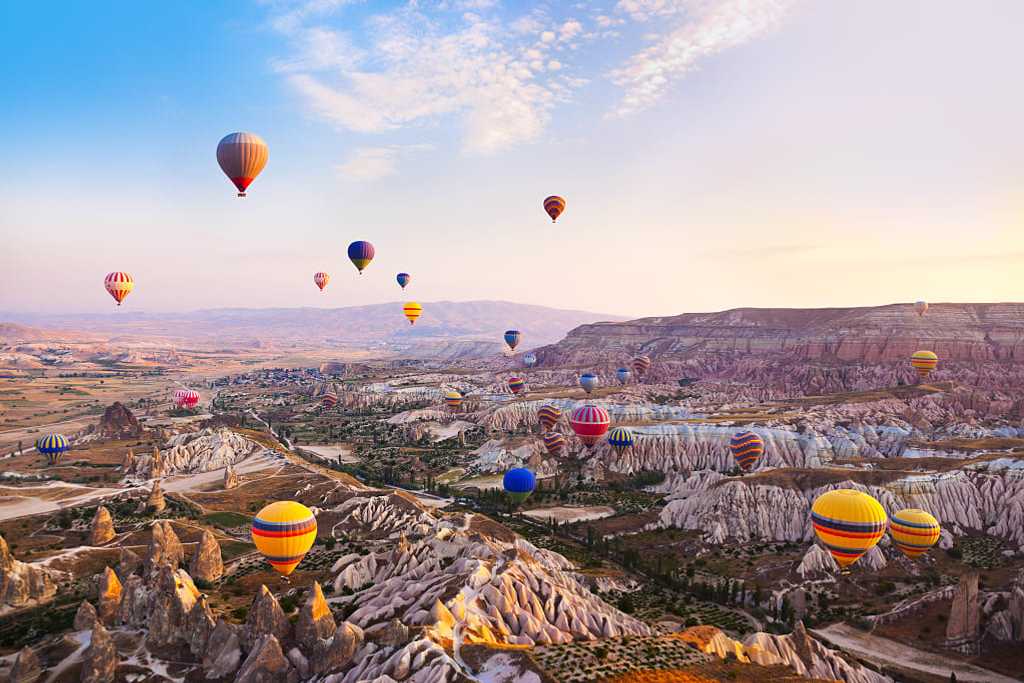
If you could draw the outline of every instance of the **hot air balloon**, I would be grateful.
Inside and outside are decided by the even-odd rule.
[[[269,154],[267,145],[259,136],[252,133],[242,132],[236,132],[226,136],[219,142],[216,155],[218,163],[225,174],[238,189],[238,197],[245,197],[247,188],[263,169],[267,162]]]
[[[878,543],[884,533],[887,520],[886,514],[880,503],[869,495],[853,489],[836,489],[820,495],[813,504],[811,514],[813,526],[818,539],[822,542],[840,567],[844,569],[852,564]]]
[[[588,395],[599,385],[599,379],[594,373],[585,373],[580,376],[579,383],[580,385]]]
[[[325,272],[317,272],[314,276],[314,282],[317,287],[323,292],[329,282],[330,278],[329,274]]]
[[[608,412],[603,408],[589,404],[577,408],[572,412],[569,420],[570,426],[587,448],[593,447],[608,431],[610,424],[610,418]]]
[[[317,532],[317,523],[312,511],[300,503],[293,501],[278,501],[265,506],[253,520],[251,532],[252,541],[272,566],[275,571],[284,576],[290,575],[301,561],[314,543]]]
[[[755,468],[764,451],[764,442],[756,433],[749,431],[736,433],[731,439],[729,447],[738,466],[745,472],[749,472]]]
[[[913,306],[916,313],[921,317],[926,313],[929,307],[928,303],[924,301],[916,301]]]
[[[416,302],[407,302],[403,307],[404,316],[409,320],[410,325],[414,325],[416,321],[422,314],[422,306]]]
[[[893,513],[889,523],[891,536],[897,548],[906,556],[911,559],[916,559],[928,551],[939,540],[941,533],[941,528],[936,518],[926,511],[919,509],[906,509]]]
[[[911,357],[911,365],[917,372],[921,379],[925,379],[936,367],[938,362],[938,356],[933,352],[925,350],[914,352]]]
[[[118,271],[109,273],[105,278],[104,285],[107,292],[112,296],[119,307],[127,296],[133,289],[134,285],[134,281],[131,275],[125,272]]]
[[[548,431],[552,430],[561,417],[562,411],[556,406],[548,404],[538,409],[537,416],[542,428]]]
[[[644,354],[633,359],[631,364],[634,371],[642,378],[651,366],[651,359]]]
[[[608,443],[614,450],[620,456],[628,449],[634,445],[634,436],[631,430],[625,427],[620,426],[611,430],[608,435]]]
[[[542,435],[542,439],[547,451],[550,455],[559,456],[565,447],[566,441],[563,435],[557,432],[547,432]]]
[[[54,465],[62,459],[64,454],[69,448],[69,442],[62,434],[51,433],[37,440],[35,446],[38,452],[46,456],[49,464]]]
[[[360,273],[366,268],[373,259],[375,254],[375,250],[372,244],[367,241],[354,241],[349,245],[347,253],[349,258]]]
[[[546,198],[543,204],[545,212],[551,217],[552,222],[556,222],[558,218],[565,209],[566,205],[566,201],[562,197],[553,195]]]
[[[525,381],[523,378],[516,376],[512,376],[508,378],[507,383],[510,390],[515,396],[519,394],[525,389]]]
[[[403,290],[406,286],[411,280],[411,276],[407,273],[401,272],[396,275],[396,280]]]
[[[335,394],[331,393],[327,393],[322,396],[321,401],[322,407],[326,410],[332,410],[336,406],[338,402],[338,398]]]
[[[462,394],[457,391],[448,391],[445,395],[445,403],[447,407],[456,412],[460,407],[464,399]]]
[[[174,392],[174,398],[175,402],[179,408],[188,409],[193,409],[198,403],[200,399],[199,393],[193,390],[187,389],[179,389]]]
[[[525,468],[514,468],[506,472],[503,478],[503,487],[510,500],[515,503],[520,504],[528,498],[535,488],[535,477],[532,471]]]
[[[526,367],[531,368],[537,363],[537,356],[531,352],[527,353],[523,356],[523,362]]]
[[[507,330],[504,334],[504,341],[513,352],[519,343],[521,338],[521,333],[517,330]]]
[[[616,372],[617,377],[621,384],[626,384],[629,380],[632,374],[629,369],[624,367],[619,367]]]

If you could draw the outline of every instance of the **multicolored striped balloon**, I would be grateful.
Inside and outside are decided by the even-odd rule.
[[[278,501],[265,506],[253,520],[251,532],[252,541],[271,565],[275,571],[285,576],[290,575],[305,556],[314,543],[317,532],[317,525],[315,517],[310,509],[300,503],[293,501]]]
[[[64,454],[69,448],[69,442],[62,434],[52,433],[42,437],[36,441],[35,446],[38,452],[46,456],[48,463],[52,465],[58,462],[62,459]]]
[[[922,350],[914,353],[911,357],[911,365],[922,379],[926,378],[937,366],[938,361],[938,357],[933,351]]]
[[[906,509],[894,513],[889,521],[890,534],[897,548],[908,558],[915,559],[927,552],[939,539],[941,535],[941,528],[936,518],[926,511],[919,509]]]
[[[112,296],[119,307],[127,295],[134,289],[134,281],[131,275],[125,272],[116,271],[108,274],[104,281],[104,285],[107,292]]]
[[[314,276],[314,282],[317,287],[323,292],[329,282],[330,278],[329,274],[325,272],[317,272]]]
[[[323,395],[321,399],[321,403],[324,409],[329,411],[333,409],[337,405],[338,401],[338,396],[332,393],[328,393]]]
[[[852,489],[836,489],[820,495],[813,504],[811,514],[813,527],[818,538],[828,550],[839,566],[844,569],[855,562],[879,542],[885,531],[887,520],[886,514],[880,503],[868,494]]]
[[[503,487],[509,499],[516,503],[523,503],[531,494],[535,488],[535,474],[526,468],[514,468],[506,472],[503,478]]]
[[[608,443],[614,450],[620,456],[628,449],[634,445],[634,436],[631,430],[625,427],[620,426],[611,430],[608,435]]]
[[[633,359],[631,363],[634,371],[641,377],[648,371],[652,363],[650,358],[644,354]]]
[[[411,276],[407,273],[401,272],[396,275],[396,280],[403,290],[404,290],[407,284],[411,281]]]
[[[237,132],[226,135],[219,143],[216,154],[218,163],[222,170],[236,187],[238,191],[238,197],[245,197],[247,188],[264,168],[268,160],[269,152],[267,145],[258,135],[246,132]]]
[[[513,352],[521,339],[521,332],[517,330],[507,330],[504,334],[504,341]]]
[[[569,423],[574,432],[587,447],[591,448],[598,443],[607,432],[610,425],[610,416],[604,408],[589,404],[574,409],[570,416]]]
[[[546,404],[539,409],[537,414],[538,420],[543,428],[547,431],[551,431],[561,418],[562,412],[557,406]]]
[[[411,325],[414,325],[416,321],[422,314],[422,306],[416,302],[407,302],[403,307],[403,313]]]
[[[507,383],[510,390],[515,396],[519,394],[525,389],[525,381],[522,377],[514,376],[508,377]]]
[[[445,395],[445,403],[448,408],[454,411],[459,409],[464,399],[463,395],[457,391],[448,391]]]
[[[347,255],[360,273],[366,268],[373,259],[375,255],[375,250],[373,245],[367,241],[354,241],[348,246]]]
[[[579,383],[580,385],[588,395],[599,385],[599,379],[594,373],[585,373],[580,376]]]
[[[547,213],[554,223],[566,208],[566,200],[559,196],[551,195],[544,199],[543,206],[546,213]]]
[[[749,431],[736,433],[731,439],[729,446],[737,465],[745,472],[749,472],[755,468],[764,451],[764,442],[756,433]]]
[[[542,439],[548,453],[551,455],[557,456],[561,454],[566,445],[566,441],[563,435],[557,432],[550,431],[542,434]]]

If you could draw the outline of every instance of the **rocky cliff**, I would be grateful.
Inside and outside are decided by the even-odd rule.
[[[204,472],[236,465],[248,457],[268,450],[262,445],[226,428],[207,428],[200,431],[179,434],[170,438],[162,451],[158,451],[151,455],[136,456],[129,462],[125,462],[126,474],[139,478],[157,478],[171,474]]]

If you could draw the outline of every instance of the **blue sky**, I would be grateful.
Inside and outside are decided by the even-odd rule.
[[[4,3],[0,8],[0,238],[0,311],[101,312],[113,305],[101,286],[106,271],[128,270],[138,284],[124,305],[136,310],[176,310],[220,306],[345,305],[400,300],[394,273],[413,273],[409,296],[420,300],[494,298],[630,315],[666,314],[741,306],[859,305],[914,300],[1021,300],[1024,251],[1024,95],[1017,86],[1024,53],[1016,28],[1024,24],[1024,4],[1016,2],[819,3],[799,0],[611,0],[599,3],[424,0],[415,3],[324,0],[219,3]],[[217,140],[235,129],[258,132],[270,145],[270,162],[245,200],[238,200],[213,159]],[[378,258],[360,279],[345,258],[345,246],[356,238],[377,244]],[[569,209],[555,227],[542,214],[541,200],[553,192],[567,197]],[[334,276],[325,296],[311,282],[317,269]]]

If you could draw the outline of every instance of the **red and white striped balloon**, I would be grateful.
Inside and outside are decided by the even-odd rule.
[[[112,296],[119,306],[134,287],[134,280],[131,275],[125,272],[117,271],[108,274],[105,279],[104,284],[106,291]]]
[[[314,276],[314,282],[322,292],[328,284],[330,279],[330,275],[325,272],[317,272]]]
[[[199,393],[190,389],[179,389],[174,392],[174,398],[175,402],[179,408],[190,409],[194,408],[198,403],[200,399]]]

